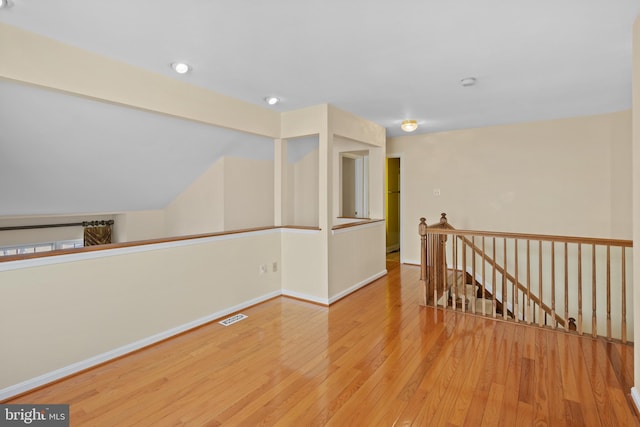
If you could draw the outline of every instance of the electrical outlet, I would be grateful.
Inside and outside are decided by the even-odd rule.
[[[275,260],[272,264],[272,270],[273,272],[277,272],[278,268],[278,264]]]
[[[263,265],[260,265],[259,270],[260,274],[263,274],[267,272],[267,267],[264,263]]]
[[[436,196],[440,196],[441,194],[441,190],[439,189],[434,189],[433,191],[433,195]]]

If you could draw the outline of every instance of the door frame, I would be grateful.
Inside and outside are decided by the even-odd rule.
[[[405,197],[402,196],[405,194],[405,180],[404,153],[387,153],[385,160],[385,184],[387,179],[386,173],[389,173],[386,170],[386,159],[392,158],[396,158],[400,159],[400,197],[399,229],[400,251],[400,262],[403,263],[405,262],[404,256],[405,250],[404,251],[403,224],[403,216],[405,201]],[[388,190],[385,185],[385,191],[389,191]],[[386,240],[385,242],[385,253],[386,251]],[[385,221],[386,223],[387,218],[385,214]],[[386,215],[386,205],[385,207],[385,213]]]

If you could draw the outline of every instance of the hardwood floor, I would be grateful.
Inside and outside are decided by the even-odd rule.
[[[242,311],[250,317],[226,328],[216,322],[5,403],[71,403],[71,424],[98,426],[190,425],[195,426],[239,425],[314,426],[500,426],[531,425],[568,426],[639,426],[627,396],[632,385],[633,347],[419,306],[419,267],[398,265],[385,277],[327,308],[288,298],[274,299]]]
[[[398,251],[393,251],[395,252],[387,253],[386,258],[386,267],[387,271],[390,271],[400,266],[401,265],[400,256],[400,252]]]

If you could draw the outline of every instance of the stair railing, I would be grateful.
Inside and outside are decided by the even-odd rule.
[[[448,229],[445,216],[439,223],[427,226],[425,218],[420,218],[419,231],[421,238],[421,275],[420,277],[424,287],[423,298],[423,305],[433,305],[440,297],[445,292],[447,268],[446,255],[446,247],[447,235],[429,233],[429,230],[440,229]]]
[[[633,323],[628,319],[631,314],[631,269],[632,241],[626,240],[464,230],[458,230],[449,224],[443,213],[438,224],[428,225],[422,217],[418,228],[421,238],[421,277],[424,287],[423,304],[475,313],[545,327],[555,328],[619,340],[626,344]]]

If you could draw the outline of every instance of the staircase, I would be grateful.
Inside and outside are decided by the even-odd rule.
[[[631,271],[625,267],[631,263],[632,242],[628,240],[604,239],[464,230],[458,230],[449,224],[444,212],[438,223],[429,226],[422,217],[419,226],[421,241],[421,279],[424,289],[424,305],[456,310],[538,326],[564,330],[582,335],[600,336],[626,343],[633,323],[631,319]]]
[[[494,305],[491,293],[484,288],[481,283],[474,281],[472,276],[468,273],[460,270],[449,270],[447,274],[447,282],[452,284],[448,292],[442,295],[439,299],[437,305],[440,306],[448,306],[453,305],[454,295],[457,307],[462,310],[462,301],[464,301],[466,311],[481,313],[492,314]],[[496,300],[496,314],[502,314],[503,310],[501,301]],[[508,313],[508,317],[513,317],[513,313]]]

